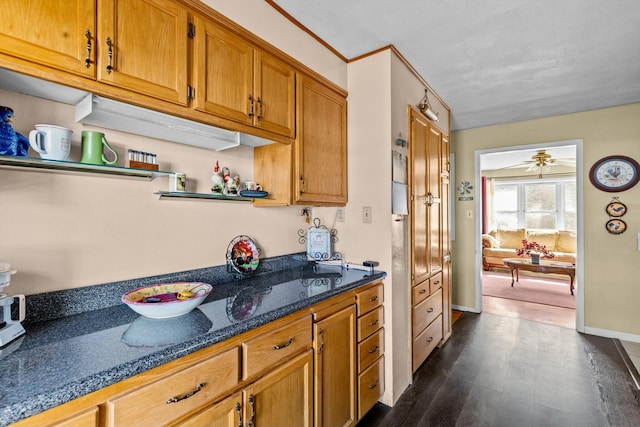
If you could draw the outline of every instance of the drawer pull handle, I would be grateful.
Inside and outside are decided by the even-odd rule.
[[[434,309],[435,308],[431,307],[427,309],[427,312],[430,313],[434,311]]]
[[[379,319],[377,319],[374,321],[369,323],[368,326],[374,326],[378,324],[379,323]]]
[[[375,388],[377,387],[379,382],[377,380],[376,383],[372,384],[373,385],[368,386],[368,390],[369,388],[370,390]]]
[[[438,285],[440,282],[441,281],[436,281],[435,280],[434,285]]]
[[[419,291],[419,294],[424,294],[428,291],[425,289],[423,289]]]
[[[179,401],[190,398],[191,397],[200,391],[206,384],[206,382],[202,382],[193,390],[190,392],[182,396],[178,396],[174,397],[171,398],[166,401],[167,404],[179,402]]]
[[[378,296],[377,295],[372,297],[369,300],[369,302],[374,302],[378,300]]]
[[[433,337],[429,337],[427,340],[427,343],[431,343],[433,341]]]
[[[274,345],[272,348],[274,349],[272,350],[280,350],[285,348],[289,346],[293,343],[294,339],[294,337],[290,337],[288,341],[286,343],[278,345]]]
[[[377,344],[374,348],[368,351],[370,354],[375,353],[379,348],[379,347]]]

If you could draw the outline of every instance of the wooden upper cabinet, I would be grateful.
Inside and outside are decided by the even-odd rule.
[[[332,205],[345,205],[347,201],[347,154],[346,101],[345,97],[313,79],[298,76],[296,96],[297,122],[298,129],[295,142],[294,177],[294,203],[299,204]]]
[[[33,62],[87,77],[95,77],[95,45],[96,39],[95,2],[84,0],[51,0],[44,2],[40,0],[3,0],[0,10],[0,52]]]
[[[195,17],[196,30],[194,56],[195,108],[207,112],[282,135],[293,138],[295,134],[295,73],[293,69],[274,57],[259,50],[239,36],[204,18]]]
[[[187,105],[188,63],[188,9],[183,5],[172,0],[100,0],[98,14],[98,57],[97,76],[100,81],[182,105]]]

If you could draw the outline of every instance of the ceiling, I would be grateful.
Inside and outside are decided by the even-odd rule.
[[[640,2],[636,0],[533,0],[523,1],[501,0],[468,1],[402,0],[324,0],[320,1],[270,0],[347,59],[352,59],[392,44],[441,97],[445,100],[452,110],[452,130],[459,130],[564,114],[640,102]],[[422,94],[416,94],[416,104],[420,99]]]

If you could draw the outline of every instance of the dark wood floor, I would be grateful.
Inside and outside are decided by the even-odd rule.
[[[486,313],[481,314],[463,313],[453,325],[453,335],[445,345],[433,353],[414,375],[414,382],[402,395],[393,408],[378,403],[357,427],[410,426],[560,426],[567,427],[640,426],[640,392],[636,389],[613,340],[579,333],[572,329],[535,322],[524,319]]]

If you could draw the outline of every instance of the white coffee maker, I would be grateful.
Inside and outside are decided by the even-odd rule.
[[[21,294],[12,296],[2,293],[3,289],[10,285],[10,281],[11,275],[15,274],[17,270],[11,270],[10,264],[0,262],[0,348],[6,345],[25,334],[25,330],[21,323],[25,317],[25,296]],[[12,306],[15,301],[18,305],[18,319],[12,319]]]

